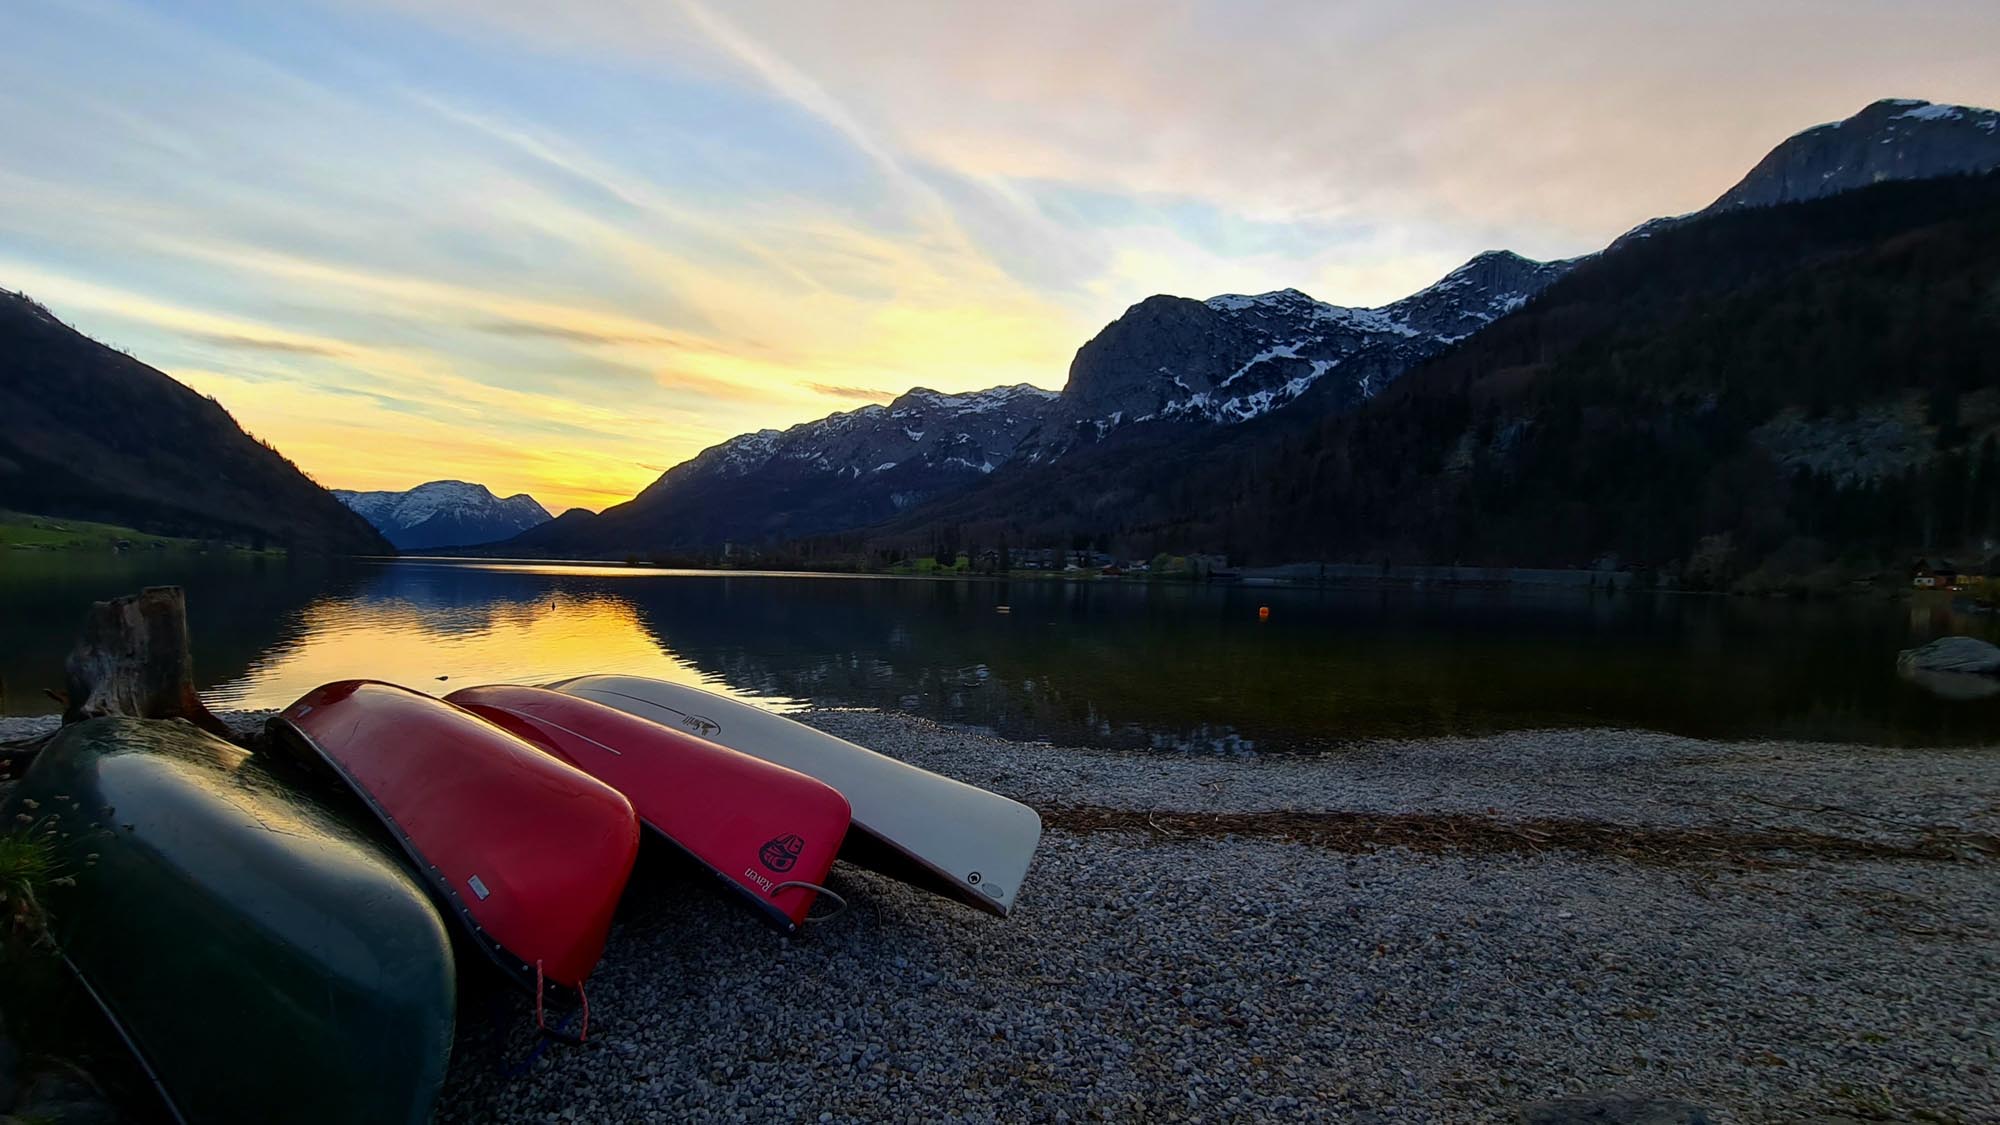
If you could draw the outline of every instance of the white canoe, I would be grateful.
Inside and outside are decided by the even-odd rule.
[[[644,677],[593,674],[547,685],[554,690],[586,698],[690,733],[821,780],[845,795],[852,809],[852,828],[841,856],[1004,917],[1014,903],[1038,844],[1042,826],[1038,814],[1026,805],[900,761],[759,708],[696,688]]]

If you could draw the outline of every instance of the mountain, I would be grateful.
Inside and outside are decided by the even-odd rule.
[[[1612,249],[1717,211],[1809,201],[1882,183],[1984,173],[2000,167],[2000,112],[1976,107],[1937,104],[1915,99],[1885,99],[1870,104],[1848,118],[1807,129],[1780,143],[1737,183],[1700,212],[1649,220],[1612,242]]]
[[[1418,294],[1375,309],[1328,305],[1295,290],[1197,300],[1155,295],[1133,306],[1078,350],[1061,394],[1022,384],[954,395],[918,388],[885,405],[871,405],[779,431],[765,430],[728,440],[669,470],[633,500],[590,520],[562,521],[510,541],[508,548],[555,554],[608,554],[771,542],[868,525],[971,487],[1005,467],[1057,462],[1132,427],[1177,431],[1240,423],[1306,400],[1318,411],[1345,410],[1375,394],[1405,370],[1518,307],[1569,268],[1569,262],[1537,262],[1502,250],[1480,255]]]
[[[1321,303],[1292,288],[1256,296],[1225,295],[1202,301],[1159,295],[1137,304],[1077,351],[1063,395],[1075,421],[1099,434],[1121,424],[1173,418],[1223,423],[1244,421],[1297,401],[1314,388],[1322,408],[1343,409],[1366,399],[1414,364],[1518,307],[1573,265],[1569,262],[1536,262],[1506,251],[1483,253],[1424,291],[1380,308],[1349,308]]]
[[[507,539],[550,521],[550,514],[525,492],[501,500],[484,485],[452,480],[431,481],[405,491],[371,491],[331,490],[334,497],[363,517],[398,548],[407,550],[484,544]]]
[[[134,358],[84,337],[27,296],[0,290],[0,508],[58,517],[100,520],[159,533],[287,546],[295,550],[335,553],[388,553],[388,542],[268,445],[247,435],[220,405]]]
[[[908,514],[870,534],[881,548],[1066,546],[1081,538],[1125,556],[1208,548],[1252,564],[1303,560],[1582,567],[1607,556],[1678,576],[1686,586],[1837,584],[1923,552],[1979,551],[2000,536],[2000,173],[1878,185],[1801,204],[1717,210],[1582,261],[1531,304],[1415,369],[1351,412],[1328,415],[1281,411],[1248,425],[1028,470]]]
[[[1127,533],[1185,550],[1250,546],[1258,557],[1331,550],[1336,542],[1411,549],[1424,538],[1371,537],[1367,524],[1239,526],[1244,512],[1270,511],[1257,494],[1312,493],[1289,440],[1352,417],[1394,432],[1384,411],[1425,408],[1389,391],[1411,370],[1449,363],[1532,311],[1582,270],[1603,277],[1604,261],[1629,262],[1639,246],[1724,219],[1869,190],[1871,185],[1975,174],[2000,165],[1999,115],[1987,110],[1903,100],[1879,102],[1843,121],[1806,131],[1780,144],[1738,184],[1701,213],[1649,221],[1587,259],[1539,263],[1502,250],[1480,255],[1424,291],[1377,309],[1334,307],[1294,290],[1197,300],[1159,295],[1136,304],[1079,349],[1059,396],[1017,387],[958,397],[917,390],[891,404],[732,439],[671,470],[626,506],[530,532],[508,548],[559,554],[606,554],[776,542],[878,528],[856,538],[905,547],[955,540],[960,530],[1042,543]],[[1646,286],[1658,306],[1626,309],[1632,329],[1680,307],[1682,297],[1734,284],[1722,271],[1741,258],[1723,244],[1708,263],[1670,256],[1680,289]],[[1877,403],[1846,445],[1868,447],[1871,463],[1912,465],[1907,431]],[[1799,464],[1843,461],[1823,433],[1777,420],[1771,441],[1803,448]],[[1388,473],[1418,470],[1395,448],[1360,442]],[[1577,541],[1556,536],[1522,544],[1522,558],[1575,549]],[[1817,337],[1773,338],[1764,347],[1820,355]],[[1221,506],[1196,519],[1181,508],[1197,495]],[[1196,483],[1229,471],[1247,476],[1228,489]],[[1509,369],[1513,378],[1528,379],[1531,363]]]
[[[1888,181],[1922,179],[1987,171],[2000,166],[2000,111],[1906,99],[1886,99],[1869,105],[1849,118],[1802,131],[1780,144],[1712,205],[1712,209],[1765,206],[1811,200]]]

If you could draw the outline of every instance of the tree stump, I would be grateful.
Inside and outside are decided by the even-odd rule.
[[[153,719],[182,718],[225,738],[233,737],[229,728],[209,712],[195,693],[184,594],[178,586],[147,587],[142,593],[93,604],[87,615],[79,642],[66,661],[66,704],[64,725],[107,714]]]

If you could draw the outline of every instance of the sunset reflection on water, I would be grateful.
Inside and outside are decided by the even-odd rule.
[[[52,715],[66,656],[90,602],[167,581],[185,587],[198,684],[214,708],[280,708],[324,681],[371,677],[438,694],[487,682],[540,683],[593,672],[644,675],[702,687],[783,712],[814,706],[880,708],[1061,745],[1230,753],[1329,749],[1369,740],[1569,727],[1661,730],[1700,737],[1778,737],[1907,745],[1990,744],[2000,739],[2000,698],[1943,701],[1889,673],[1898,651],[1946,633],[2000,636],[1992,615],[1958,615],[1948,597],[1909,604],[1861,598],[1825,603],[1513,590],[1320,589],[1121,581],[962,581],[560,565],[512,560],[405,559],[319,565],[311,560],[208,560],[56,558],[51,552],[0,569],[0,713]]]
[[[798,710],[804,703],[741,691],[702,673],[658,642],[641,623],[630,600],[600,589],[581,591],[554,589],[533,597],[468,602],[395,593],[360,597],[318,599],[301,610],[296,638],[277,645],[256,659],[242,675],[202,692],[212,708],[280,708],[317,685],[350,677],[383,680],[439,694],[480,683],[540,683],[609,670],[698,686],[779,711]]]

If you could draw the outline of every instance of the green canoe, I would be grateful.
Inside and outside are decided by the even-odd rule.
[[[421,888],[383,846],[274,772],[262,759],[184,723],[102,718],[65,728],[48,744],[10,798],[11,817],[52,818],[64,871],[75,885],[54,887],[48,904],[55,943],[148,1068],[177,1116],[188,1122],[427,1122],[446,1068],[454,1024],[454,971],[447,930]]]

